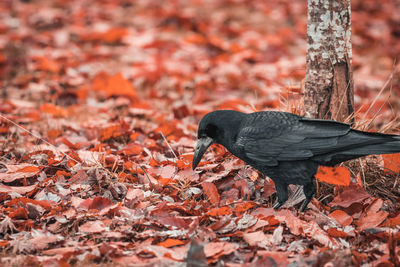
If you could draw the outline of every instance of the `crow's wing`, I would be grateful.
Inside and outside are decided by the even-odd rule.
[[[278,165],[278,161],[292,161],[309,159],[314,156],[329,153],[353,145],[353,139],[343,142],[339,142],[340,137],[345,136],[351,130],[350,125],[333,121],[309,119],[294,115],[289,113],[273,112],[258,112],[246,119],[241,126],[236,139],[236,145],[240,147],[247,157],[256,162],[269,166],[274,166]]]

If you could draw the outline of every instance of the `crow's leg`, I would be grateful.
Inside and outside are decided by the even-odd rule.
[[[303,191],[306,197],[306,198],[302,204],[299,211],[304,212],[307,207],[307,206],[312,199],[314,195],[316,192],[316,188],[314,182],[315,181],[311,181],[311,182],[304,185],[303,187]]]
[[[282,206],[287,200],[288,198],[288,185],[284,183],[281,183],[275,182],[275,186],[277,194],[278,201],[273,207],[275,210]]]

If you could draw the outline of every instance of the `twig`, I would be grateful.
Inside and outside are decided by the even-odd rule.
[[[62,154],[70,160],[74,161],[75,163],[79,164],[80,162],[71,157],[67,154],[61,151],[55,146],[42,138],[39,136],[28,130],[22,126],[4,116],[4,115],[0,113],[0,118],[1,118],[12,124],[23,131],[28,133],[37,139],[42,141],[43,142],[52,147],[57,151]]]
[[[145,167],[140,166],[140,167],[143,171],[149,182],[151,189],[152,190],[154,190],[154,186],[150,179],[150,178],[147,173],[145,169],[143,168]]]
[[[176,159],[179,158],[177,156],[170,145],[166,138],[160,130],[159,134],[160,133],[166,143]]]
[[[382,87],[378,94],[376,96],[368,109],[364,114],[364,119],[366,116],[370,111],[380,96],[386,88],[390,81],[393,79],[394,75],[394,69],[385,83]],[[358,111],[362,108],[360,106],[360,109]]]

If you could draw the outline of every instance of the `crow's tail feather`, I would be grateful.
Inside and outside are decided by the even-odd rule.
[[[357,131],[353,130],[353,132],[339,140],[343,145],[342,147],[334,152],[319,156],[314,158],[322,164],[327,165],[335,165],[342,162],[364,156],[369,155],[376,155],[385,154],[400,153],[400,136],[383,134],[379,133],[373,133]]]

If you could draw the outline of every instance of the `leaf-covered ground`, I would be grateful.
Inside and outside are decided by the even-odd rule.
[[[191,170],[197,123],[204,114],[215,109],[234,109],[248,112],[273,109],[302,113],[301,94],[305,70],[306,28],[306,1],[183,0],[179,1],[79,0],[0,0],[0,203],[0,236],[1,264],[5,266],[74,266],[91,265],[136,266],[203,266],[207,264],[233,266],[322,266],[330,262],[331,266],[366,265],[399,266],[400,210],[399,156],[374,156],[351,162],[334,170],[324,170],[319,173],[318,192],[306,213],[299,213],[292,207],[274,211],[271,207],[275,199],[273,183],[232,156],[221,147],[214,145],[196,171]],[[399,61],[400,47],[399,1],[353,0],[353,55],[357,128],[399,134],[400,94]],[[322,181],[340,185],[329,186]]]

